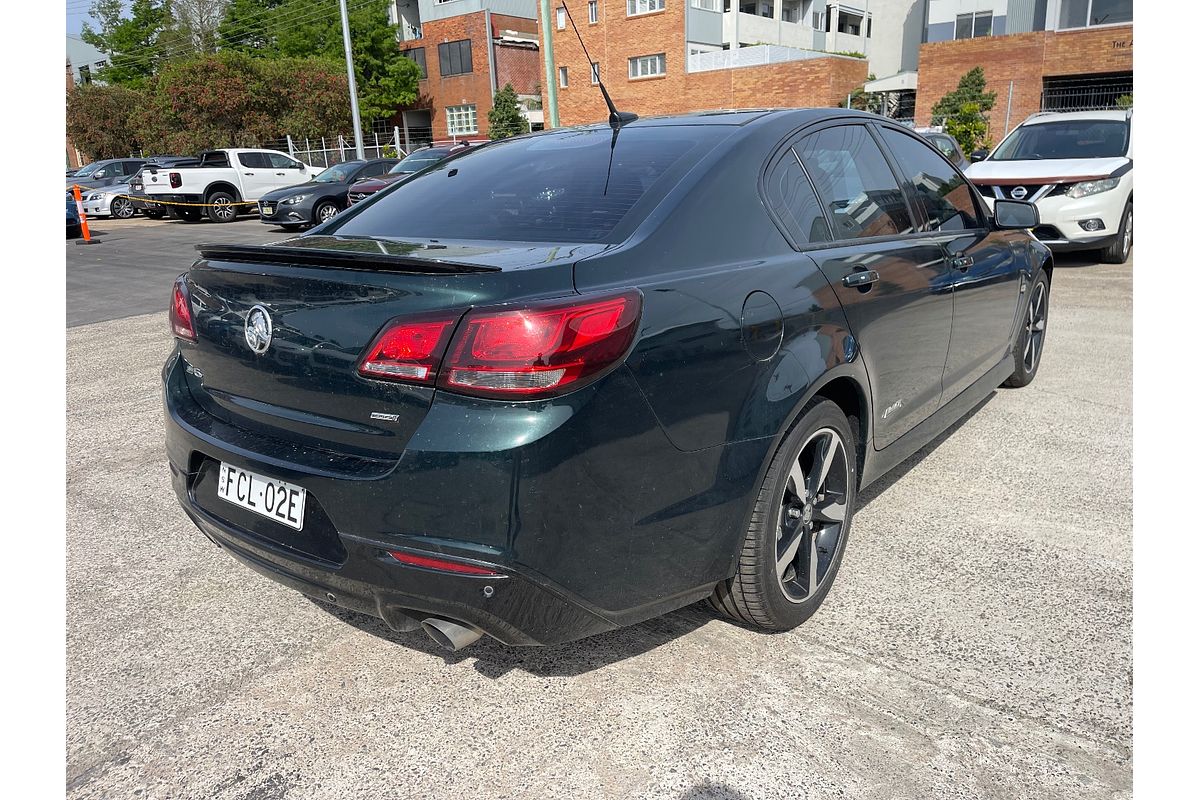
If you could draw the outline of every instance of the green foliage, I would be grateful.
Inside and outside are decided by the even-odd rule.
[[[846,56],[855,58],[864,59],[866,58],[865,54],[861,52],[857,51],[835,51],[834,54]]]
[[[869,94],[864,91],[864,87],[858,87],[852,91],[849,100],[849,107],[853,109],[875,113],[880,113],[882,99],[882,95],[877,93]],[[873,72],[867,76],[867,82],[874,81],[876,78]],[[847,107],[845,101],[839,102],[839,107]]]
[[[996,98],[996,92],[987,92],[985,75],[982,67],[977,66],[966,73],[960,80],[956,89],[943,96],[932,108],[932,116],[935,124],[941,123],[949,134],[957,140],[964,153],[970,153],[986,143],[989,124],[987,112],[993,108]]]
[[[66,133],[76,147],[92,160],[126,156],[136,149],[137,143],[131,120],[131,113],[142,98],[138,92],[119,85],[103,85],[92,83],[73,88],[67,95]]]
[[[988,121],[982,113],[979,104],[970,102],[962,105],[955,114],[945,118],[943,125],[946,132],[956,140],[964,153],[971,153],[981,148],[990,149],[990,141],[987,137],[988,131]]]
[[[93,30],[86,22],[83,27],[81,38],[109,55],[109,65],[93,77],[102,82],[136,87],[143,85],[153,72],[156,55],[171,38],[167,31],[173,24],[167,0],[132,0],[129,18],[121,17],[122,0],[98,0],[91,6],[90,15],[99,22],[100,30]]]
[[[488,112],[489,132],[489,138],[494,140],[506,138],[528,132],[529,126],[522,114],[516,92],[510,83],[506,83],[504,87],[495,94],[493,106]]]
[[[243,52],[267,58],[322,58],[344,69],[344,53],[340,18],[336,3],[319,0],[232,0],[217,34],[223,49]],[[401,55],[395,41],[395,30],[387,22],[387,0],[368,0],[366,4],[350,10],[348,17],[361,115],[364,122],[392,117],[399,109],[417,101],[420,66]]]
[[[1123,110],[1132,108],[1133,104],[1133,94],[1124,94],[1116,98],[1115,104],[1117,109]]]

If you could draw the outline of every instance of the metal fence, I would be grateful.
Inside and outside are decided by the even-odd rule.
[[[343,135],[312,137],[288,135],[280,139],[264,141],[260,146],[282,151],[307,164],[318,167],[326,167],[358,158],[355,137]],[[381,131],[365,131],[363,137],[363,149],[366,159],[392,157],[403,157],[413,150],[432,143],[432,128],[394,127],[390,133]]]

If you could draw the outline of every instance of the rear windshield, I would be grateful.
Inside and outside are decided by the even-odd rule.
[[[1129,123],[1121,120],[1077,120],[1031,124],[1020,127],[996,149],[990,160],[999,161],[1122,157],[1127,151]]]
[[[480,147],[453,158],[395,188],[327,232],[335,234],[426,239],[452,239],[539,242],[603,242],[645,196],[650,206],[730,129],[721,126],[629,127],[618,134],[614,147],[610,129],[573,130],[505,141]]]
[[[388,172],[395,174],[416,172],[439,161],[451,152],[450,148],[430,149],[417,151],[411,154],[392,167]]]

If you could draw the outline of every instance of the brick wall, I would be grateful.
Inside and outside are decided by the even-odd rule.
[[[502,88],[506,83],[511,83],[517,93],[526,95],[537,94],[542,81],[542,60],[540,52],[537,48],[517,45],[508,45],[498,42],[495,46],[495,59],[498,88]]]
[[[996,103],[991,112],[992,138],[997,141],[1003,133],[1006,114],[1012,128],[1040,109],[1043,78],[1049,77],[1132,71],[1132,25],[1062,32],[1046,31],[924,44],[920,48],[916,105],[916,125],[930,125],[932,106],[943,96],[954,89],[963,75],[976,66],[983,66],[989,90],[997,93]],[[1008,110],[1009,81],[1013,82],[1012,108]]]
[[[687,73],[684,28],[685,0],[669,0],[665,10],[627,18],[625,0],[599,0],[599,22],[588,24],[586,3],[581,2],[571,9],[591,57],[600,63],[601,75],[617,107],[646,116],[681,113],[698,110],[774,106],[833,106],[865,82],[868,71],[866,60],[832,57],[762,66],[696,73]],[[560,124],[565,126],[603,121],[608,113],[598,89],[590,83],[590,67],[569,24],[564,31],[552,30],[555,67],[568,67],[569,86],[558,89]],[[629,79],[628,59],[665,52],[666,76]],[[549,103],[543,86],[543,103]],[[549,24],[556,26],[553,13]]]

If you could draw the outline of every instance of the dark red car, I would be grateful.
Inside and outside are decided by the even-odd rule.
[[[394,166],[385,174],[354,183],[349,190],[349,204],[357,203],[406,176],[439,162],[448,156],[461,151],[472,144],[467,141],[454,143],[436,144],[414,151]]]

